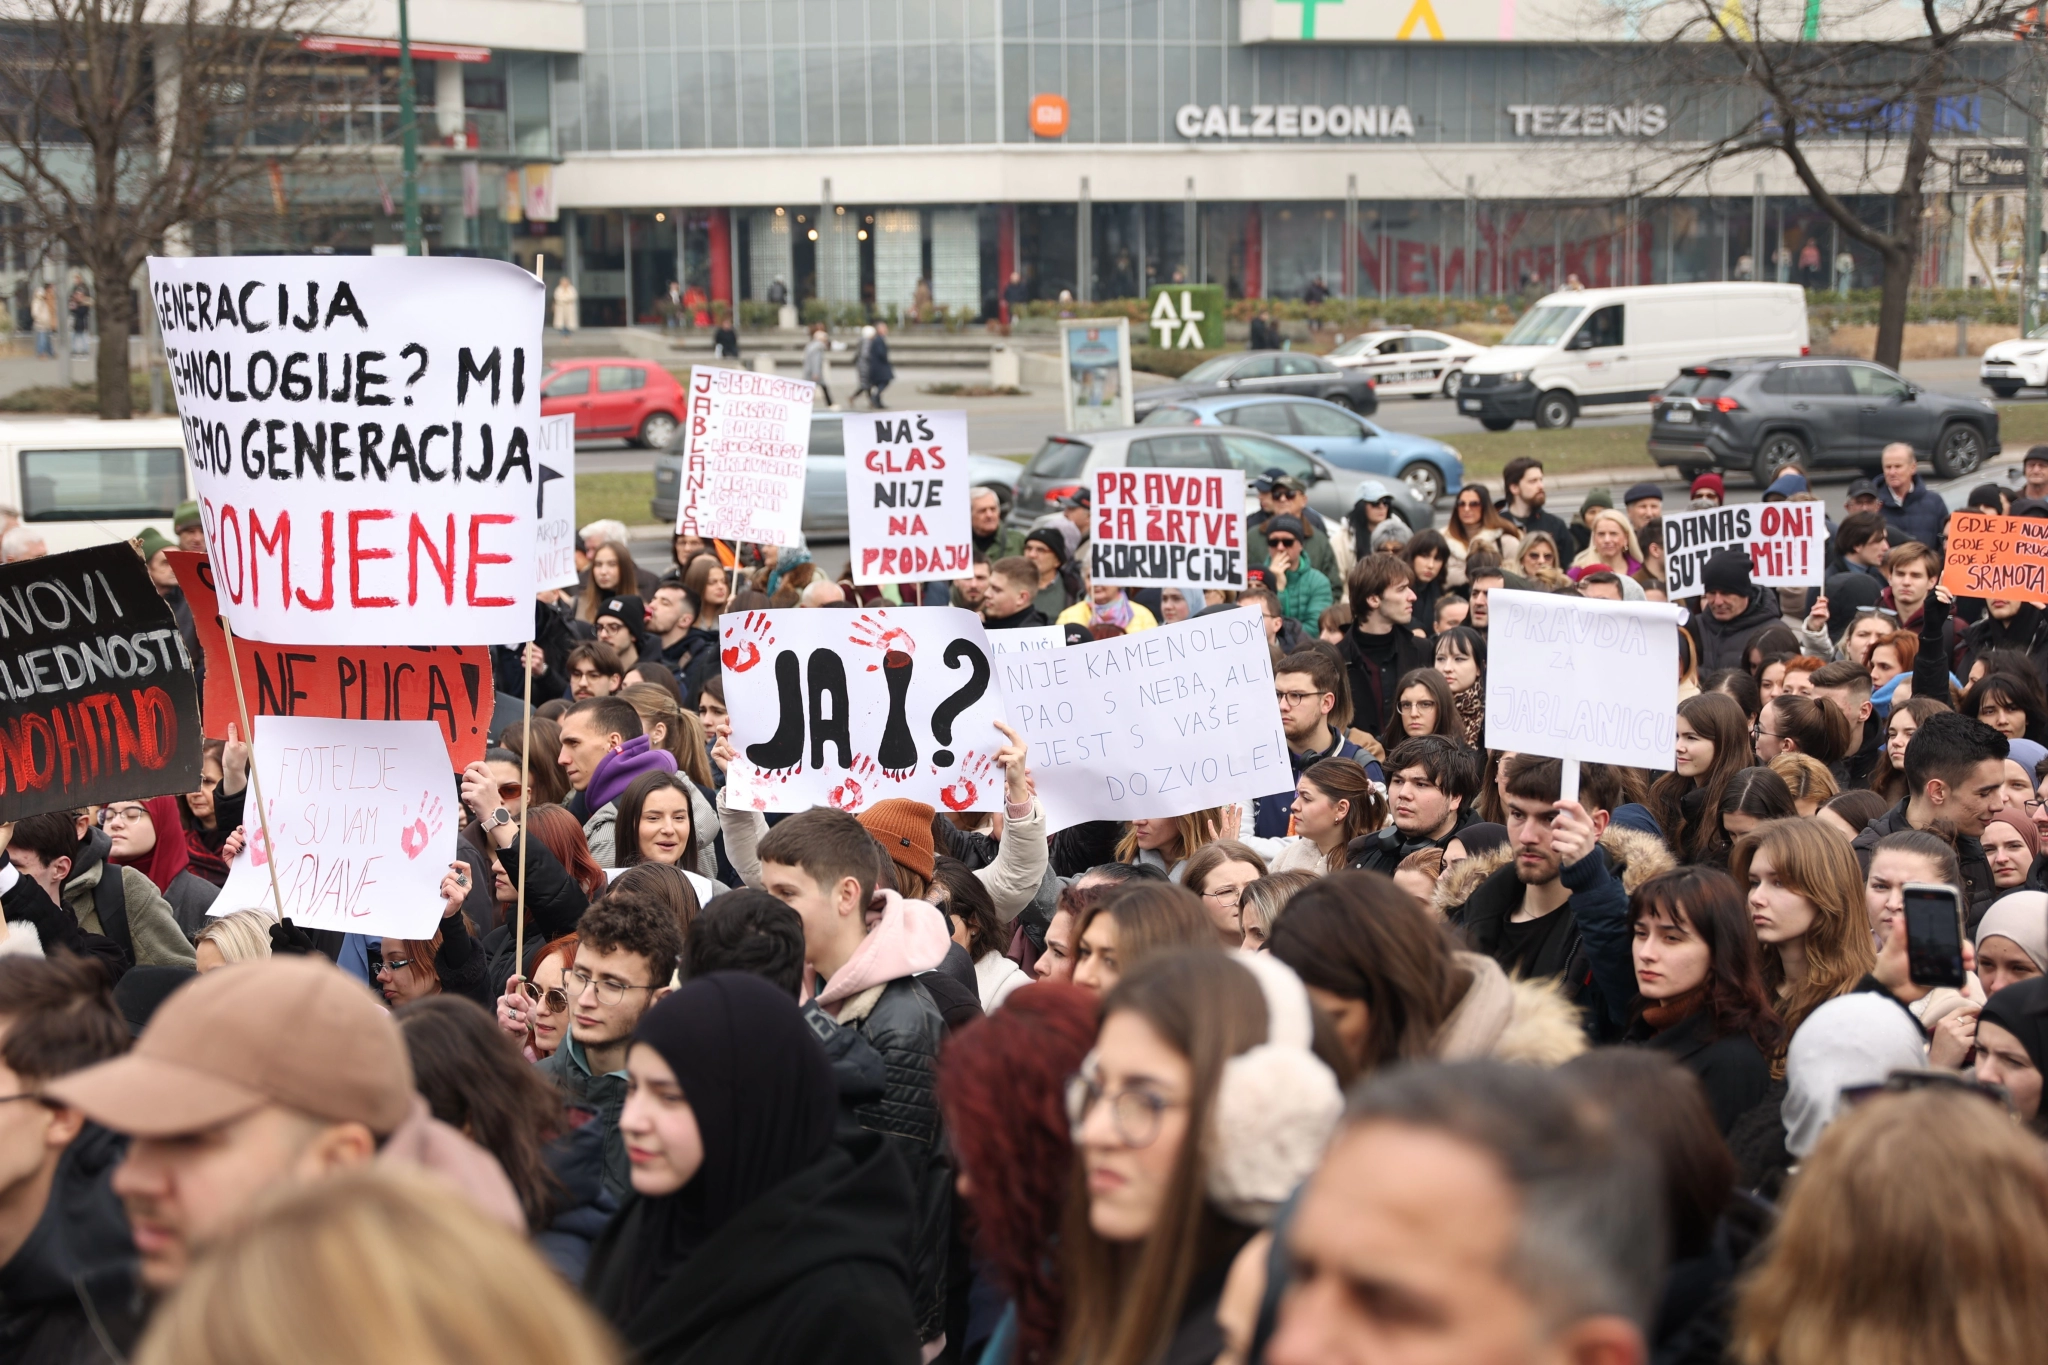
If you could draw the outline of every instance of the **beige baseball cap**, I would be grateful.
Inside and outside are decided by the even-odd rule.
[[[277,957],[236,964],[205,973],[171,994],[157,1010],[130,1053],[50,1082],[45,1093],[114,1131],[142,1137],[168,1137],[203,1131],[273,1104],[330,1122],[360,1121],[381,1138],[396,1130],[406,1117],[415,1083],[400,1029],[367,989],[320,955]]]

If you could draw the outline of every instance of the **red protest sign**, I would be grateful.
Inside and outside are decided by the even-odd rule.
[[[2027,517],[2007,517],[1960,511],[1951,514],[1941,585],[1957,595],[2048,604],[2048,521]]]
[[[483,759],[495,698],[488,647],[358,647],[261,643],[237,637],[236,654],[251,716],[281,715],[366,720],[423,720],[435,722],[444,735],[453,772]],[[190,607],[206,668],[202,704],[204,734],[225,739],[229,723],[237,720],[238,707],[210,564],[202,554],[172,551],[167,555]]]

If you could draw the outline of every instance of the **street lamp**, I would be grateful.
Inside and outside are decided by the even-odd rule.
[[[398,0],[400,87],[400,131],[402,159],[404,238],[407,256],[423,255],[417,176],[418,156],[418,137],[413,68],[409,36],[409,0]]]

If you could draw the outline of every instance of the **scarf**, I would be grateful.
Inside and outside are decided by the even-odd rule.
[[[1127,595],[1120,591],[1110,602],[1092,606],[1091,625],[1107,625],[1126,630],[1133,618],[1132,605]]]
[[[224,886],[229,869],[226,861],[205,843],[205,832],[199,828],[187,826],[182,830],[188,858],[189,869],[196,876],[217,887]]]
[[[1475,749],[1480,749],[1484,728],[1483,682],[1476,682],[1472,686],[1461,692],[1453,692],[1454,711],[1463,727],[1463,737],[1466,744]]]
[[[1704,984],[1680,995],[1664,1001],[1645,1005],[1641,1012],[1642,1019],[1653,1029],[1660,1033],[1685,1019],[1701,1006],[1707,996]]]
[[[634,1046],[648,1045],[669,1064],[692,1110],[702,1139],[703,1159],[694,1177],[673,1194],[632,1199],[594,1258],[585,1284],[591,1300],[630,1342],[633,1322],[648,1314],[670,1315],[675,1309],[660,1303],[659,1289],[707,1239],[766,1193],[819,1160],[831,1143],[837,1108],[837,1090],[830,1064],[793,998],[751,973],[719,972],[690,980],[645,1013],[634,1033]]]
[[[188,837],[181,820],[176,796],[157,796],[141,802],[156,833],[156,843],[149,852],[130,858],[109,855],[108,861],[118,866],[133,867],[142,872],[160,892],[167,892],[172,881],[189,867],[191,859],[188,847]]]

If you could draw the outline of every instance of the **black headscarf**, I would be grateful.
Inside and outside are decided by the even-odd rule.
[[[594,1262],[588,1288],[600,1311],[622,1328],[640,1311],[656,1288],[721,1227],[766,1193],[816,1162],[830,1146],[837,1108],[837,1090],[828,1060],[795,1002],[759,975],[721,971],[691,980],[650,1009],[636,1028],[633,1042],[650,1046],[669,1064],[693,1112],[705,1153],[697,1174],[673,1195],[638,1199],[618,1216],[628,1222],[602,1265]]]
[[[1980,1011],[1979,1020],[1996,1024],[2011,1033],[2022,1045],[2038,1070],[2048,1075],[2048,977],[2034,976],[2003,988],[1991,996]]]
[[[1506,828],[1498,823],[1476,822],[1457,831],[1456,837],[1466,850],[1468,855],[1474,857],[1482,856],[1507,847],[1510,841]]]

